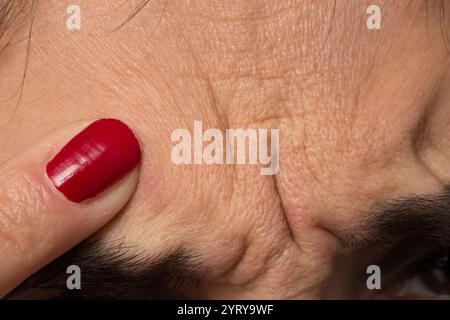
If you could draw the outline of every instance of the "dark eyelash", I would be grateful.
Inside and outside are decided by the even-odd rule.
[[[449,249],[443,249],[435,250],[431,253],[419,255],[413,258],[409,261],[390,274],[388,273],[384,280],[383,286],[387,288],[391,287],[395,283],[404,281],[411,278],[411,277],[416,276],[423,274],[433,268],[437,266],[438,259],[444,256],[448,256],[450,251],[450,247]],[[447,271],[450,278],[450,269]]]

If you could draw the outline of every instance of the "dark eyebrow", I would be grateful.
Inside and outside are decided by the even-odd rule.
[[[198,286],[203,282],[206,271],[199,262],[196,254],[181,248],[151,257],[147,253],[131,254],[132,248],[123,246],[119,241],[106,245],[95,237],[86,241],[34,274],[8,295],[7,299],[25,298],[30,299],[38,291],[38,298],[61,299],[176,299],[185,298],[184,288],[188,285]],[[78,265],[81,270],[81,290],[68,290],[66,284],[68,276],[66,270],[69,265]]]
[[[375,206],[369,215],[349,230],[342,233],[334,233],[349,252],[359,252],[378,262],[377,264],[386,272],[394,274],[401,269],[422,259],[450,248],[450,185],[446,185],[440,193],[432,195],[404,197],[388,201]]]

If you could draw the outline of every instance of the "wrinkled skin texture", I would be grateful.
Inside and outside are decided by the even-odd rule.
[[[66,4],[59,1],[41,1],[35,18],[29,64],[21,103],[16,110],[18,89],[23,75],[26,41],[7,47],[0,58],[0,150],[0,163],[6,160],[32,140],[53,129],[75,120],[114,117],[129,123],[140,138],[144,154],[140,182],[135,196],[123,212],[100,233],[105,240],[118,239],[151,256],[182,246],[198,253],[200,262],[209,268],[207,279],[194,296],[213,298],[318,298],[347,296],[346,284],[351,276],[339,268],[339,262],[349,255],[335,234],[356,224],[375,203],[401,195],[422,194],[439,191],[450,179],[450,104],[449,57],[442,36],[438,11],[431,2],[427,18],[425,1],[378,1],[383,10],[383,30],[370,32],[366,26],[368,1],[326,1],[206,1],[201,3],[173,0],[152,2],[117,31],[112,30],[124,21],[138,1],[79,1],[82,12],[82,30],[71,32],[65,28]],[[170,156],[174,143],[169,139],[173,130],[179,128],[192,129],[194,120],[202,120],[204,128],[280,128],[280,170],[276,176],[261,176],[258,165],[173,165]],[[20,41],[28,32],[23,17],[16,20],[17,33],[7,35]]]

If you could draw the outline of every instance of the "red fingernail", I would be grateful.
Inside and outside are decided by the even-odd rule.
[[[49,177],[57,189],[64,194],[67,199],[77,203],[96,196],[100,193],[120,180],[136,167],[141,157],[141,152],[139,143],[131,129],[122,122],[114,119],[103,119],[94,122],[76,136],[47,164],[46,171]]]

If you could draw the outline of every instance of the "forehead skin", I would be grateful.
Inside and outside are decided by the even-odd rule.
[[[368,1],[210,1],[201,3],[182,1],[153,1],[119,30],[114,31],[137,5],[138,1],[94,1],[81,0],[82,26],[80,31],[69,31],[65,26],[66,6],[59,1],[41,1],[34,22],[30,60],[21,103],[16,111],[17,90],[21,83],[26,49],[25,40],[10,46],[2,54],[0,61],[1,162],[43,133],[76,120],[116,116],[135,129],[141,140],[144,153],[141,179],[136,195],[121,215],[101,232],[105,241],[119,239],[139,252],[155,255],[181,246],[195,250],[211,272],[201,294],[207,297],[276,297],[323,297],[340,251],[334,232],[356,223],[364,212],[378,202],[398,196],[439,191],[450,179],[449,112],[449,56],[443,41],[437,1],[379,1],[382,11],[382,31],[369,31],[366,25]],[[261,176],[257,166],[175,166],[171,160],[171,132],[178,128],[192,129],[194,120],[202,120],[204,128],[280,128],[280,171],[275,177]],[[10,37],[21,40],[28,30],[18,27]]]

